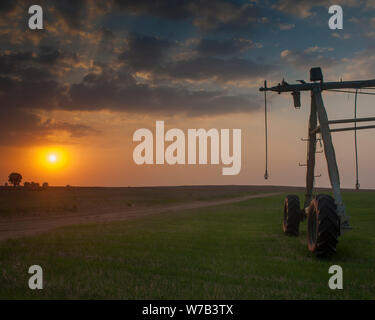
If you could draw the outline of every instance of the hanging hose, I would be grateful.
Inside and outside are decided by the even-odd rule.
[[[266,94],[267,90],[264,90],[264,95],[265,119],[265,170],[264,179],[266,179],[267,180],[269,176],[268,173],[268,134],[267,115],[267,98]],[[264,81],[264,88],[267,89],[267,83],[268,82]]]
[[[358,89],[356,89],[355,96],[354,116],[355,121],[354,123],[354,127],[355,145],[355,153],[356,171],[356,183],[355,187],[358,191],[360,187],[358,175],[358,157],[357,138],[357,121],[356,123],[357,115],[357,101]]]

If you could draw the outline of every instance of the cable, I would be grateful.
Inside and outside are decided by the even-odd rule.
[[[269,176],[268,173],[268,133],[267,114],[267,96],[266,94],[267,90],[265,90],[264,93],[264,99],[265,121],[265,161],[265,170],[264,179],[267,180]],[[267,83],[268,82],[264,81],[264,87],[267,88]]]
[[[358,157],[357,138],[357,121],[354,122],[354,128],[355,146],[355,153],[356,171],[356,186],[355,184],[356,190],[359,190],[360,187],[358,175]],[[356,89],[355,96],[354,116],[355,121],[357,119],[357,101],[358,89]]]
[[[358,121],[354,121],[354,134],[355,152],[355,156],[356,176],[356,183],[355,187],[358,191],[360,187],[359,181],[359,177],[358,170],[359,172],[358,165],[358,155],[357,134],[357,122]],[[332,91],[336,92],[349,93],[355,94],[354,115],[354,119],[356,120],[357,118],[357,102],[358,94],[360,94],[375,95],[375,93],[365,92],[359,91],[358,87],[355,91],[345,90],[329,89],[326,91]],[[371,88],[367,88],[365,89],[369,89]]]

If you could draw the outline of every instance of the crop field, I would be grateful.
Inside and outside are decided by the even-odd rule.
[[[306,240],[306,222],[301,223],[299,237],[284,236],[281,228],[283,200],[287,193],[303,194],[302,190],[293,191],[280,188],[279,194],[218,205],[161,212],[145,216],[135,216],[126,220],[65,226],[48,232],[0,241],[0,299],[221,299],[375,299],[375,191],[344,192],[344,199],[354,229],[340,237],[336,255],[328,259],[319,260],[308,251]],[[268,189],[244,187],[188,187],[180,189],[156,188],[150,191],[133,188],[113,190],[83,189],[70,196],[62,195],[66,190],[50,190],[46,192],[56,193],[42,204],[35,200],[33,210],[21,203],[25,198],[13,206],[11,202],[22,194],[14,192],[8,197],[2,196],[3,220],[29,214],[47,219],[46,215],[57,211],[59,216],[64,214],[64,205],[74,200],[75,210],[66,210],[66,214],[81,210],[89,210],[100,204],[109,210],[111,204],[117,208],[128,206],[127,201],[131,201],[131,207],[141,206],[143,201],[149,201],[148,206],[161,206],[164,202],[205,201],[215,198],[242,196],[251,193],[265,193]],[[28,267],[35,264],[42,266],[44,278],[44,290],[30,290],[27,285],[29,277]],[[344,290],[330,290],[328,286],[329,277],[328,268],[335,263],[343,268]],[[54,208],[48,211],[37,213],[42,208]],[[42,192],[29,197],[41,197]],[[275,192],[274,188],[269,188],[267,192]],[[90,193],[94,203],[89,203]]]

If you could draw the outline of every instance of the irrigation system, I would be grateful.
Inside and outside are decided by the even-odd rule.
[[[300,91],[311,91],[311,106],[308,126],[307,153],[307,163],[302,165],[307,167],[306,178],[306,190],[303,208],[301,209],[299,197],[295,195],[289,195],[285,198],[284,207],[283,232],[289,235],[298,235],[300,222],[307,218],[307,232],[308,248],[318,257],[329,256],[335,253],[338,241],[338,237],[346,231],[352,229],[349,223],[349,218],[344,205],[341,192],[339,172],[331,133],[354,130],[355,134],[356,176],[356,189],[359,189],[358,174],[357,130],[374,129],[375,125],[366,125],[356,126],[359,122],[375,122],[375,117],[357,118],[357,94],[375,95],[375,92],[361,92],[362,89],[375,89],[375,79],[369,80],[329,82],[324,82],[321,67],[315,67],[310,69],[310,83],[299,79],[297,84],[290,84],[284,81],[275,86],[267,87],[267,81],[259,90],[264,92],[265,104],[266,157],[266,164],[265,179],[268,179],[268,157],[267,92],[272,91],[280,94],[288,92],[292,94],[295,109],[301,108]],[[323,91],[351,93],[355,94],[355,107],[354,118],[329,120],[322,97]],[[315,165],[316,147],[317,141],[323,142],[325,158],[327,162],[329,177],[334,197],[324,194],[314,195]],[[331,128],[331,125],[343,124],[354,123],[354,127]]]

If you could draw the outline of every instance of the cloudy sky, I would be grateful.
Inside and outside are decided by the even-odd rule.
[[[0,8],[0,183],[5,182],[9,173],[15,171],[22,173],[25,180],[47,181],[55,185],[96,185],[113,186],[219,184],[265,184],[304,185],[305,168],[297,166],[306,159],[306,144],[300,140],[306,136],[310,98],[306,92],[302,98],[302,109],[295,112],[290,95],[270,95],[270,179],[264,183],[264,144],[263,97],[258,90],[264,80],[276,84],[284,78],[289,82],[309,78],[309,68],[321,65],[326,80],[375,79],[375,1],[336,0],[332,2],[324,0],[226,1],[222,0],[98,1],[38,1],[44,10],[44,30],[27,30],[28,8],[34,1],[1,0]],[[221,176],[221,165],[199,166],[136,166],[131,155],[136,144],[132,142],[132,135],[139,127],[154,130],[155,120],[164,120],[167,128],[242,128],[242,170],[238,176]],[[335,134],[334,138],[343,186],[354,187],[354,141],[352,133]],[[375,188],[373,140],[375,131],[359,132],[360,170],[361,186]],[[345,94],[325,93],[324,98],[330,118],[353,117],[353,97]],[[41,163],[39,155],[49,148],[62,150],[68,159],[63,167],[54,171]],[[344,30],[330,30],[328,9],[331,4],[340,4],[344,11]],[[359,96],[359,116],[374,116],[374,98]],[[317,181],[318,186],[328,186],[328,176],[323,155],[318,155],[317,173],[323,174]]]

